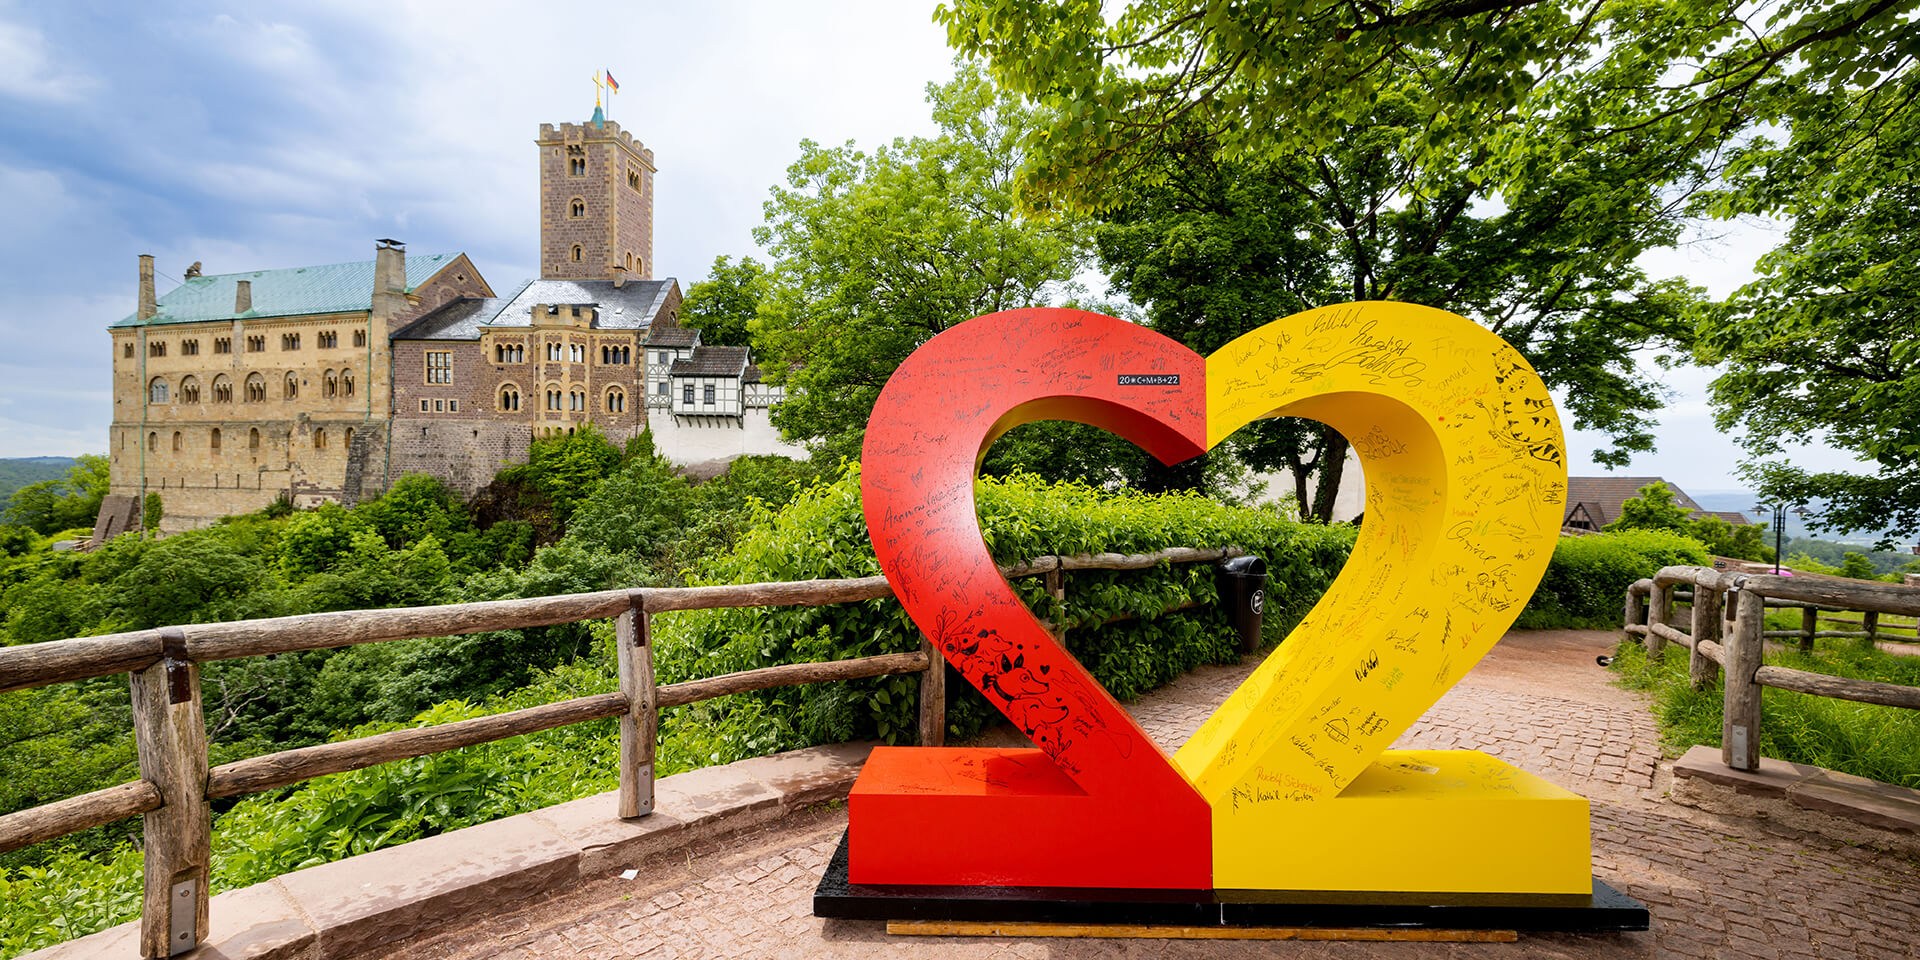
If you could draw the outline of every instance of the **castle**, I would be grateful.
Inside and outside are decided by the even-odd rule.
[[[746,348],[704,345],[698,331],[677,325],[681,291],[676,279],[652,279],[654,154],[597,110],[586,124],[540,125],[540,278],[498,295],[464,253],[409,256],[400,241],[378,240],[374,260],[210,276],[190,267],[181,286],[156,297],[152,256],[140,256],[138,309],[108,328],[112,338],[114,415],[110,434],[111,510],[158,492],[163,506],[162,531],[190,529],[285,498],[300,507],[373,498],[406,474],[429,473],[468,495],[483,487],[503,465],[524,460],[534,437],[570,431],[589,421],[617,443],[650,428],[659,452],[683,467],[710,470],[746,453],[806,454],[780,440],[769,416],[784,394],[763,381]]]

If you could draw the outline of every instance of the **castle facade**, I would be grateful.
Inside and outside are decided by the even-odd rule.
[[[412,256],[399,241],[380,240],[370,261],[213,275],[189,268],[182,286],[156,297],[152,256],[141,256],[137,310],[111,326],[114,416],[110,430],[111,494],[136,499],[158,492],[163,503],[162,531],[189,529],[286,498],[299,507],[372,498],[407,473],[429,473],[468,495],[485,486],[504,464],[523,461],[534,437],[569,432],[589,421],[617,442],[649,429],[661,454],[686,468],[712,472],[742,454],[806,455],[780,440],[769,419],[782,390],[764,383],[746,348],[704,345],[698,331],[677,325],[682,290],[673,278],[652,279],[654,154],[596,110],[593,121],[539,127],[541,276],[499,295],[464,253]]]

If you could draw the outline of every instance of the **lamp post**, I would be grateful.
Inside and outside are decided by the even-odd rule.
[[[1770,504],[1763,502],[1755,505],[1754,512],[1762,514],[1770,514],[1776,535],[1776,545],[1774,567],[1774,575],[1779,575],[1781,571],[1783,533],[1785,509],[1785,505],[1778,500]],[[1795,515],[1804,519],[1809,514],[1804,505],[1797,505],[1794,509]]]

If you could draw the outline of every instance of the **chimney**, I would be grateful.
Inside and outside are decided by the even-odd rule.
[[[390,319],[397,317],[406,309],[405,293],[406,287],[405,251],[403,241],[384,238],[377,241],[374,284],[372,294],[372,308],[375,316]]]
[[[139,282],[137,319],[144,322],[157,314],[154,272],[154,257],[149,254],[141,254],[139,258]]]
[[[250,280],[238,280],[236,286],[235,303],[234,310],[235,314],[244,314],[250,310],[252,305]]]
[[[627,269],[622,265],[614,265],[612,268],[612,284],[614,288],[619,289],[624,287],[627,279]]]

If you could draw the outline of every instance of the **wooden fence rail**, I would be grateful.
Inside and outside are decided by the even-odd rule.
[[[924,639],[920,650],[831,662],[787,664],[665,685],[654,682],[651,617],[658,613],[734,607],[837,604],[893,596],[885,577],[672,588],[638,588],[427,607],[337,612],[227,623],[198,624],[0,648],[0,693],[101,676],[130,674],[140,780],[0,816],[0,853],[138,815],[143,817],[144,894],[140,943],[143,957],[167,957],[188,951],[207,937],[211,844],[210,801],[273,789],[305,780],[592,720],[620,717],[619,816],[630,819],[652,813],[659,710],[721,696],[781,686],[919,673],[918,742],[939,746],[945,733],[945,662]],[[393,641],[608,619],[614,619],[620,691],[423,728],[407,729],[244,759],[209,769],[198,664],[211,661]],[[1175,548],[1150,553],[1044,557],[1000,569],[1008,577],[1045,576],[1050,594],[1063,599],[1067,571],[1145,569],[1164,563],[1212,562],[1242,553],[1236,548]],[[1185,602],[1163,612],[1196,606]]]
[[[1727,766],[1748,771],[1758,769],[1762,690],[1768,687],[1880,705],[1920,709],[1920,687],[1840,677],[1762,663],[1768,637],[1798,637],[1801,650],[1811,650],[1816,637],[1848,637],[1873,642],[1877,636],[1879,615],[1920,615],[1920,588],[1867,582],[1722,572],[1702,567],[1667,567],[1629,587],[1624,610],[1624,633],[1641,641],[1650,658],[1659,657],[1669,642],[1689,649],[1689,677],[1697,689],[1722,677],[1724,685],[1722,756]],[[1856,632],[1818,631],[1816,622],[1824,611],[1860,613],[1865,630]],[[1768,608],[1800,608],[1803,626],[1796,630],[1766,630],[1764,622]],[[1677,626],[1672,608],[1677,586],[1691,590],[1691,615],[1687,630]]]

